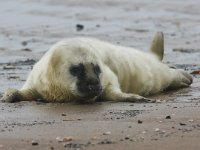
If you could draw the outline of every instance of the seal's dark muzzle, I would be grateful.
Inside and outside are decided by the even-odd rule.
[[[102,87],[99,80],[95,79],[91,79],[86,82],[79,82],[78,86],[77,84],[78,90],[78,91],[82,93],[84,96],[85,97],[90,98],[94,98],[92,97],[98,96],[100,95],[102,91]]]

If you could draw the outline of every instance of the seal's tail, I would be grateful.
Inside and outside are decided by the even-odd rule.
[[[164,36],[163,32],[157,32],[154,36],[154,37],[151,44],[150,51],[156,55],[161,62],[163,60],[164,50]]]

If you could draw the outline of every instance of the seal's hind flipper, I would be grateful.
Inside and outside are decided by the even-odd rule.
[[[150,51],[156,55],[161,62],[163,60],[164,50],[164,36],[163,32],[157,32],[154,36],[154,37],[151,44]]]

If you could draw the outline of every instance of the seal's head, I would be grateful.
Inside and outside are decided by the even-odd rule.
[[[86,99],[92,99],[100,95],[102,91],[102,86],[100,81],[100,77],[101,71],[100,67],[98,64],[90,63],[86,63],[72,64],[69,68],[70,75],[77,79],[76,80],[74,86],[72,86],[72,91],[81,98]]]
[[[49,70],[48,74],[51,78],[51,82],[50,86],[54,86],[53,87],[52,89],[56,89],[58,91],[52,91],[55,93],[60,96],[62,100],[68,97],[68,100],[75,100],[79,101],[80,100],[87,101],[94,100],[94,99],[102,94],[102,84],[101,80],[103,71],[101,62],[97,56],[91,51],[91,46],[87,47],[87,45],[83,44],[84,46],[83,47],[78,44],[71,41],[69,45],[61,42],[61,43],[56,46],[55,45],[55,50],[53,52],[49,61],[50,65],[49,66]],[[58,96],[56,97],[58,100]]]

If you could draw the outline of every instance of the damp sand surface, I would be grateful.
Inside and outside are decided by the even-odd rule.
[[[64,38],[81,36],[94,37],[116,44],[138,48],[144,51],[148,51],[152,37],[156,31],[163,31],[165,35],[165,51],[164,62],[172,66],[192,72],[200,69],[200,35],[199,16],[200,12],[199,7],[200,2],[197,0],[192,0],[185,2],[179,0],[169,1],[161,0],[153,3],[149,0],[117,0],[113,1],[109,0],[102,1],[92,0],[61,1],[51,0],[9,0],[1,2],[0,18],[1,22],[0,27],[0,92],[1,96],[6,89],[10,87],[18,89],[23,85],[28,75],[34,64],[49,48],[54,43]],[[200,75],[194,74],[194,82],[191,87],[178,90],[165,92],[151,97],[166,102],[153,104],[139,103],[120,103],[100,102],[84,104],[58,104],[34,102],[23,102],[11,104],[5,103],[0,103],[0,149],[10,150],[23,149],[29,150],[40,149],[50,150],[59,149],[80,149],[97,150],[106,149],[110,150],[117,149],[165,150],[200,149],[200,127]]]

